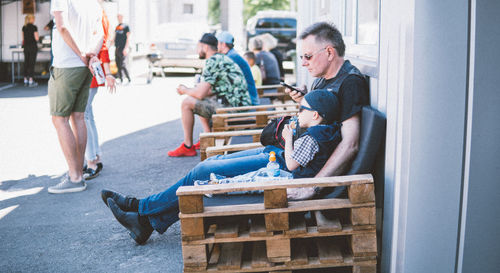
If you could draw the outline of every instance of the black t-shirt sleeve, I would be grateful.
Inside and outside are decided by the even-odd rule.
[[[345,78],[339,90],[339,95],[341,99],[341,105],[342,109],[341,114],[341,121],[345,121],[356,114],[361,111],[362,107],[369,104],[368,85],[365,79],[357,75],[350,75]]]

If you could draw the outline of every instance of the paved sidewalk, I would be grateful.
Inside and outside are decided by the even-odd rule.
[[[177,147],[182,140],[182,129],[180,121],[180,103],[182,99],[174,90],[180,82],[192,87],[193,77],[155,78],[152,85],[145,85],[145,78],[137,78],[132,85],[120,86],[117,94],[112,95],[101,89],[95,99],[94,111],[103,151],[104,170],[99,177],[88,182],[88,190],[79,193],[54,195],[47,193],[47,187],[57,184],[66,167],[48,111],[47,87],[45,82],[35,89],[19,86],[0,90],[0,272],[182,272],[182,261],[179,223],[174,224],[162,236],[155,232],[145,246],[137,246],[125,230],[115,219],[99,197],[101,189],[106,188],[141,197],[160,191],[173,184],[199,162],[199,157],[185,158],[169,158],[165,153],[170,149]],[[201,131],[198,121],[195,127],[195,136]]]

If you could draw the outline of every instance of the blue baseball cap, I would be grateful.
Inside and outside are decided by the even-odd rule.
[[[304,98],[309,105],[313,110],[317,111],[320,116],[327,121],[328,125],[329,124],[340,119],[340,103],[338,98],[336,94],[325,89],[318,90],[314,90],[305,94]]]
[[[220,31],[216,36],[217,40],[220,42],[228,44],[232,44],[234,43],[234,39],[233,35],[226,31]]]

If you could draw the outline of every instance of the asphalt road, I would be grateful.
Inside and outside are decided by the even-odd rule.
[[[192,87],[193,75],[170,75],[166,78],[155,78],[152,84],[146,86],[144,77],[135,77],[131,85],[119,86],[116,94],[110,94],[104,89],[100,90],[95,99],[94,112],[103,152],[104,169],[99,177],[89,182],[87,190],[79,193],[52,195],[47,192],[47,187],[57,184],[67,168],[49,114],[46,82],[35,88],[18,86],[0,91],[0,272],[182,272],[182,259],[179,222],[175,224],[162,235],[155,232],[145,246],[137,246],[126,231],[115,219],[99,197],[101,189],[106,188],[141,197],[160,191],[173,184],[199,162],[199,157],[183,158],[169,158],[165,152],[178,146],[182,140],[182,130],[180,120],[180,105],[182,98],[174,90],[180,82]],[[198,121],[195,126],[195,135],[199,134],[201,126]]]

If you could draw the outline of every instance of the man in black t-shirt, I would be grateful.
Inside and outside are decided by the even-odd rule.
[[[118,72],[118,77],[123,84],[122,72],[124,73],[130,84],[130,80],[131,81],[128,70],[126,66],[126,57],[128,56],[130,36],[131,33],[128,25],[123,23],[123,15],[119,13],[117,17],[119,23],[115,30],[114,45],[115,43],[115,61],[117,66]]]
[[[361,112],[362,106],[369,104],[368,85],[363,75],[348,60],[344,60],[345,46],[340,32],[331,24],[324,22],[318,22],[307,28],[299,37],[302,41],[302,66],[306,67],[311,75],[316,78],[312,85],[311,90],[320,89],[327,89],[337,94],[340,100],[342,128],[341,130],[342,140],[334,151],[325,165],[315,177],[322,177],[342,175],[347,172],[358,151],[359,143]],[[288,196],[293,199],[303,199],[312,197],[317,189],[309,188],[295,189],[288,189]],[[303,94],[287,89],[285,90],[297,103],[303,99]]]

